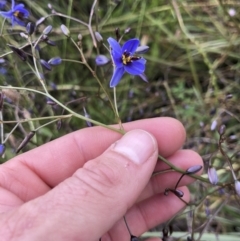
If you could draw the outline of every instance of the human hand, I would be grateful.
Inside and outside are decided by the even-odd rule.
[[[183,127],[177,120],[170,118],[155,118],[124,124],[124,129],[130,132],[123,136],[112,131],[99,127],[86,128],[70,134],[18,156],[0,166],[0,226],[1,240],[20,240],[29,241],[66,240],[97,241],[101,236],[103,241],[128,241],[130,237],[122,217],[125,215],[128,224],[133,234],[137,236],[157,225],[169,219],[184,207],[184,203],[172,193],[167,196],[163,195],[165,188],[173,188],[181,174],[173,172],[157,175],[151,178],[153,171],[165,170],[169,167],[162,162],[157,160],[158,153],[165,157],[176,166],[186,169],[194,165],[202,165],[202,161],[199,155],[189,150],[179,150],[185,139],[185,132]],[[194,181],[191,177],[185,176],[180,183],[181,189],[184,193],[183,199],[187,202],[189,201],[189,190],[184,186]]]

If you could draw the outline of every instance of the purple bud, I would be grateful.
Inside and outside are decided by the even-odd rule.
[[[200,165],[193,165],[195,166],[191,166],[191,167],[187,169],[186,174],[194,174],[201,170],[202,168],[202,166]]]
[[[136,50],[135,54],[136,53],[139,54],[143,54],[147,52],[149,49],[149,47],[147,46],[139,46]]]
[[[210,131],[214,131],[216,129],[217,125],[217,121],[215,120],[214,120],[211,125],[210,129],[212,130]]]
[[[49,40],[44,41],[49,45],[52,46],[56,46],[56,43],[54,41],[47,39]]]
[[[48,64],[52,65],[53,66],[60,65],[62,61],[63,60],[59,57],[55,57],[51,58],[48,62]]]
[[[70,32],[68,28],[63,24],[61,25],[61,29],[64,35],[68,37],[70,36]]]
[[[208,177],[211,184],[216,185],[218,182],[218,176],[215,168],[213,167],[209,167],[208,170]]]
[[[45,17],[41,17],[36,23],[36,27],[37,26],[44,22],[45,21]]]
[[[31,22],[29,22],[26,27],[26,32],[27,30],[28,35],[32,35],[35,29],[35,24]]]
[[[26,61],[27,60],[27,56],[25,52],[20,49],[17,48],[11,45],[7,44],[11,49],[14,53],[16,53],[19,58],[23,61]]]
[[[48,35],[52,30],[53,27],[50,25],[48,25],[43,31],[44,36],[45,35]]]
[[[48,70],[51,71],[51,66],[52,65],[48,64],[48,62],[44,61],[46,60],[40,59],[40,62],[43,67]]]
[[[238,196],[240,196],[240,181],[236,180],[235,181],[235,190]]]
[[[4,144],[0,144],[0,156],[2,156],[4,154],[5,150],[5,145]]]
[[[98,55],[95,60],[95,63],[99,66],[101,66],[106,65],[109,61],[109,59],[104,55]]]

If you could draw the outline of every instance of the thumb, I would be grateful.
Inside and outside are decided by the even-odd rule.
[[[73,176],[67,179],[45,195],[23,205],[21,212],[24,212],[24,216],[28,221],[27,239],[23,240],[30,240],[29,237],[36,238],[31,240],[97,240],[113,226],[118,220],[124,216],[126,212],[134,203],[146,185],[150,178],[156,163],[158,154],[157,143],[154,137],[145,131],[141,130],[133,130],[124,135],[121,139],[108,148],[102,155],[93,160],[88,161],[84,166],[76,171]]]

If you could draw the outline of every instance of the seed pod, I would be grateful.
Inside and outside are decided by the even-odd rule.
[[[174,189],[176,190],[171,190],[176,196],[180,198],[184,196],[184,192],[178,189]]]
[[[16,153],[20,153],[18,152],[23,149],[25,147],[35,134],[37,132],[34,131],[29,132],[28,134],[23,140],[19,146],[16,151]]]
[[[186,174],[194,174],[201,170],[202,168],[202,166],[200,165],[195,165],[187,169]]]
[[[27,60],[27,56],[25,52],[20,49],[17,48],[11,45],[7,44],[12,51],[17,54],[17,55],[22,61],[26,61]]]
[[[213,167],[209,167],[208,170],[208,177],[211,184],[216,185],[218,182],[218,176],[215,168]]]
[[[117,42],[119,40],[121,36],[120,37],[120,32],[119,28],[116,28],[115,31]]]

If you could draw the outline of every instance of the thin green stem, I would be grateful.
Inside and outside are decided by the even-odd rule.
[[[125,133],[124,130],[115,128],[111,126],[106,125],[102,123],[91,119],[77,113],[73,111],[69,108],[60,102],[52,96],[50,94],[46,93],[33,89],[31,89],[23,87],[4,86],[3,86],[0,86],[0,88],[5,89],[9,89],[22,90],[37,93],[47,97],[53,101],[64,109],[71,114],[76,117],[85,121],[88,121],[98,126],[101,126],[108,129],[112,130],[121,134],[123,134]]]

